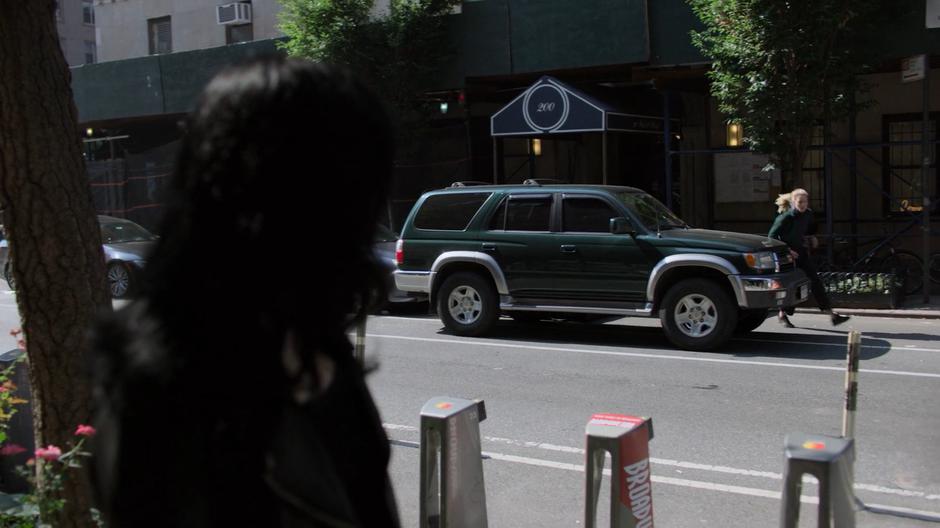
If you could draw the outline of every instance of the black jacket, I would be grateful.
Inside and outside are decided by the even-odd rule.
[[[172,355],[162,326],[138,300],[97,326],[94,348],[94,395],[96,436],[92,440],[92,482],[98,504],[108,526],[116,528],[265,526],[279,528],[399,528],[399,520],[387,470],[391,450],[375,406],[347,339],[340,333],[331,348],[336,367],[330,385],[302,404],[291,398],[270,398],[271,389],[262,389],[265,364],[260,354],[280,355],[277,350],[259,350],[249,357],[220,345],[209,354],[204,346],[176,347]],[[212,356],[211,362],[201,364],[199,357]]]
[[[796,208],[791,208],[777,216],[767,236],[784,242],[792,249],[801,253],[805,253],[807,249],[804,244],[804,237],[815,234],[816,228],[812,210],[808,208],[805,212],[801,213]]]

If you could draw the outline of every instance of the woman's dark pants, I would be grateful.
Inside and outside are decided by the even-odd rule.
[[[810,280],[812,292],[816,300],[817,305],[823,312],[831,311],[831,304],[827,295],[823,284],[818,275],[816,267],[806,250],[798,250],[799,257],[796,261],[796,266],[804,272]],[[785,312],[791,315],[794,313],[794,307],[790,307]]]

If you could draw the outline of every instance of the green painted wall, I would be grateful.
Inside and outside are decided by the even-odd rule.
[[[437,89],[462,87],[466,77],[498,76],[596,66],[647,62],[649,55],[649,39],[647,28],[646,0],[593,0],[584,3],[567,0],[468,0],[462,5],[462,14],[449,17],[448,22],[450,40],[449,45],[454,53],[453,60],[447,63],[436,83]]]
[[[688,32],[702,27],[685,0],[466,0],[461,14],[447,17],[452,54],[435,81],[436,89],[462,88],[467,77],[503,76],[522,73],[535,73],[605,65],[634,64],[669,65],[707,62],[692,45]],[[257,54],[276,52],[275,41],[267,40],[231,46],[83,66],[72,69],[72,86],[81,122],[161,114],[186,112],[194,106],[197,96],[211,76],[226,65]],[[940,29],[924,30],[924,0],[897,0],[902,7],[894,19],[885,21],[882,33],[871,35],[878,53],[887,58],[897,58],[925,52],[940,54]]]
[[[512,56],[512,69],[514,73],[535,72],[593,66],[638,63],[648,61],[649,45],[646,0],[592,0],[588,2],[573,2],[569,0],[509,0]]]
[[[706,60],[692,44],[689,34],[691,30],[700,30],[705,28],[685,0],[652,0],[648,3],[649,11],[651,50],[650,63],[654,65],[663,65],[684,64],[706,62]]]
[[[872,47],[882,58],[898,58],[925,53],[940,54],[940,28],[926,29],[926,0],[895,0],[895,17],[883,21],[883,35],[873,36],[878,44]]]
[[[260,55],[278,53],[274,40],[266,40],[195,51],[171,54],[160,57],[161,70],[164,85],[165,109],[166,113],[180,113],[190,111],[195,105],[197,97],[208,82],[216,73],[228,65],[252,58]]]
[[[71,69],[73,95],[78,110],[80,122],[94,121],[133,116],[143,116],[161,114],[165,112],[161,71],[158,56],[121,61],[109,62],[83,66]]]
[[[249,43],[159,56],[152,56],[87,65],[71,69],[73,94],[78,110],[80,123],[112,119],[187,112],[195,106],[196,98],[212,76],[226,66],[261,54],[278,53],[274,39]]]

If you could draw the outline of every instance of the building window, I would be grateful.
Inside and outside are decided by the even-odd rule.
[[[85,60],[85,64],[92,64],[97,62],[96,57],[96,43],[93,41],[85,41],[84,44]]]
[[[813,128],[810,145],[811,149],[807,151],[802,170],[801,177],[803,184],[803,188],[809,192],[810,198],[809,208],[817,212],[825,211],[826,198],[825,193],[825,152],[822,148],[817,149],[811,147],[822,147],[824,143],[824,128],[821,124]]]
[[[83,23],[87,25],[95,25],[94,6],[92,0],[82,0]]]
[[[233,44],[243,42],[249,42],[253,40],[253,24],[243,24],[239,25],[226,25],[226,44]]]
[[[172,53],[171,17],[170,16],[148,20],[149,52],[151,55]]]
[[[900,212],[906,208],[910,211],[920,211],[923,203],[922,171],[923,155],[922,142],[923,136],[923,121],[921,116],[909,114],[901,116],[886,116],[884,126],[884,133],[889,144],[885,149],[884,179],[886,190],[891,197],[887,202],[887,209],[890,214]],[[938,190],[936,156],[937,122],[939,114],[934,113],[930,117],[928,128],[928,138],[930,142],[927,154],[931,161],[928,173],[928,196],[935,197]]]

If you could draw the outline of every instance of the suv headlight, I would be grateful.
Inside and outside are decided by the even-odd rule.
[[[746,263],[750,268],[757,270],[773,270],[776,268],[776,264],[773,252],[744,253],[743,256]]]

